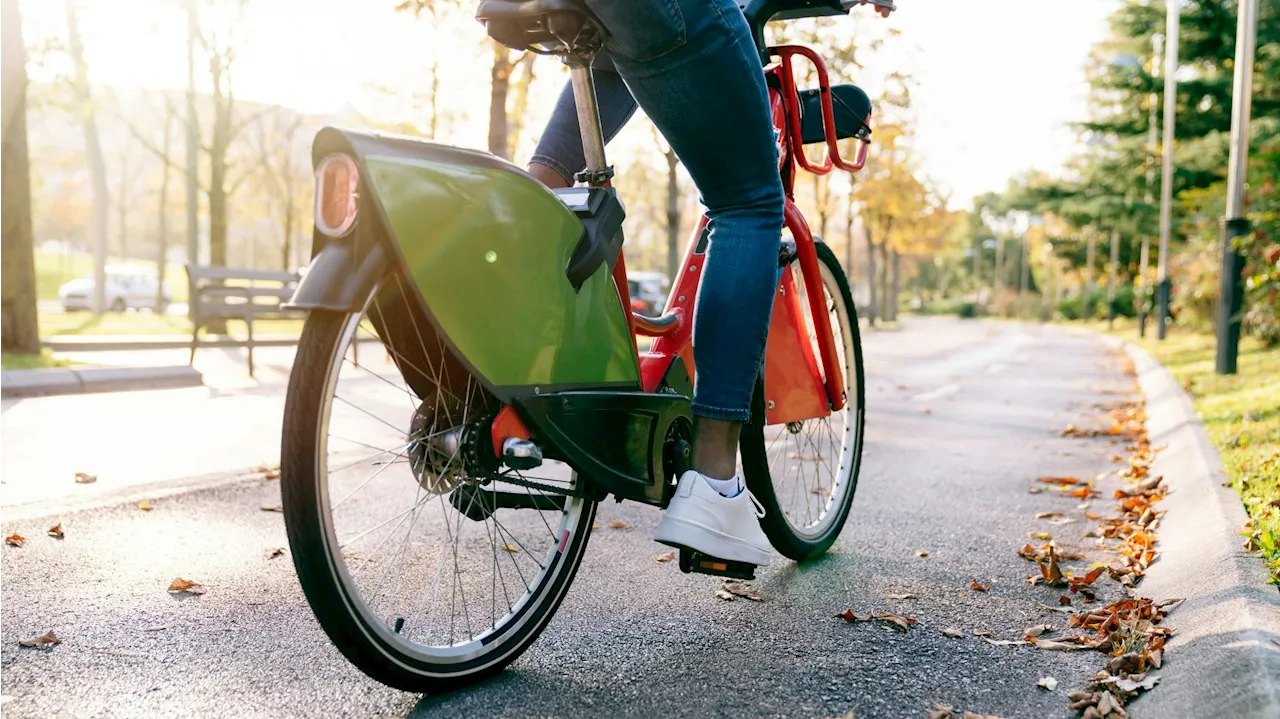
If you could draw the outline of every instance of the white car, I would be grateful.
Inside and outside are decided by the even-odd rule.
[[[157,306],[157,280],[154,272],[143,268],[130,266],[107,266],[106,271],[106,284],[104,297],[105,307],[108,311],[122,312],[129,308],[147,308],[162,314],[172,298],[166,283]],[[89,276],[69,281],[60,287],[59,294],[63,308],[67,312],[92,310],[94,278]]]

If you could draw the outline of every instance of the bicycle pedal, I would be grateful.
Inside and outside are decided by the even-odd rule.
[[[756,565],[748,563],[718,558],[687,548],[679,548],[679,567],[683,573],[699,573],[722,577],[749,580],[755,579]]]

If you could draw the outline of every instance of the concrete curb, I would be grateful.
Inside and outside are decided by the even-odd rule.
[[[203,385],[202,374],[188,365],[155,367],[13,370],[0,372],[0,398],[15,398],[122,391],[180,388]]]
[[[1257,557],[1243,550],[1239,533],[1248,517],[1235,490],[1223,486],[1225,478],[1221,461],[1189,399],[1167,370],[1142,349],[1124,342],[1124,350],[1132,357],[1146,404],[1148,433],[1153,447],[1162,447],[1151,468],[1152,475],[1162,475],[1170,492],[1160,505],[1166,510],[1159,532],[1159,560],[1153,564],[1138,590],[1141,595],[1157,599],[1180,597],[1187,599],[1163,623],[1176,631],[1169,643],[1160,686],[1133,704],[1130,717],[1251,717],[1280,718],[1280,591],[1267,583],[1267,572]]]

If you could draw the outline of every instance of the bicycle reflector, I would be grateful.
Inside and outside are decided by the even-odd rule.
[[[359,170],[352,158],[344,154],[331,154],[321,161],[316,170],[316,196],[315,219],[316,228],[327,237],[338,238],[347,234],[355,223],[358,205]]]

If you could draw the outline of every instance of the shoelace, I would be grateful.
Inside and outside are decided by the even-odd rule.
[[[762,518],[766,516],[766,511],[761,503],[750,490],[744,487],[743,491],[754,506],[755,512],[757,518]]]

